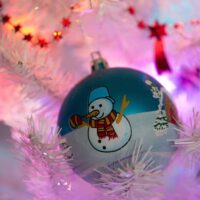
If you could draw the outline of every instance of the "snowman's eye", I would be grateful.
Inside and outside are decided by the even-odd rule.
[[[102,107],[102,104],[99,104],[99,107]]]
[[[91,109],[94,109],[94,106],[91,106]]]

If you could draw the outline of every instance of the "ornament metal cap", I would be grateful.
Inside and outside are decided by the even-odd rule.
[[[91,55],[92,60],[92,64],[91,69],[92,67],[92,72],[98,71],[99,70],[103,70],[108,68],[108,62],[102,57],[100,52],[98,51],[94,52],[92,52]]]

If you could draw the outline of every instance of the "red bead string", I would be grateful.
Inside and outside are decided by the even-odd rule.
[[[49,44],[53,43],[53,41],[60,41],[63,37],[63,33],[66,31],[63,29],[69,28],[71,24],[71,19],[70,21],[71,12],[68,17],[64,17],[60,22],[62,26],[61,30],[56,30],[52,32],[52,38],[49,40],[45,39],[45,37],[39,37],[35,35],[34,36],[31,32],[26,34],[22,31],[23,25],[21,24],[16,24],[12,21],[12,17],[10,15],[6,14],[2,14],[3,6],[3,4],[0,0],[0,9],[1,13],[0,16],[0,20],[3,25],[9,24],[15,33],[19,33],[23,36],[22,37],[23,40],[32,44],[35,46],[40,46],[38,47],[43,48],[48,47]]]

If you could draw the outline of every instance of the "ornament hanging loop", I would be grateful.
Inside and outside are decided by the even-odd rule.
[[[108,62],[104,59],[99,51],[96,51],[91,53],[92,63],[92,67],[91,65],[92,72],[96,72],[95,71],[107,69],[109,67]]]

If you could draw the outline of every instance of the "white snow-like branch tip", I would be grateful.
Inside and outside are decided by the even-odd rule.
[[[142,140],[135,142],[133,153],[131,157],[117,162],[114,165],[98,168],[94,171],[98,174],[98,180],[96,180],[95,186],[101,190],[107,195],[109,195],[117,199],[121,199],[125,200],[132,199],[142,199],[148,197],[150,197],[150,193],[160,195],[156,191],[162,184],[162,174],[161,167],[156,164],[153,159],[151,155],[151,151],[152,147],[150,147],[146,152],[142,147]]]
[[[68,162],[70,159],[68,155],[69,153],[70,147],[65,148],[61,148],[60,144],[64,141],[58,135],[60,130],[56,127],[52,128],[51,124],[46,120],[34,120],[32,116],[27,119],[27,129],[24,131],[20,131],[21,135],[20,139],[19,144],[21,148],[16,151],[22,155],[25,159],[21,159],[23,163],[25,174],[25,178],[24,182],[28,190],[34,197],[34,199],[59,199],[66,199],[69,193],[72,189],[71,181],[69,176],[71,172],[69,163]],[[67,142],[65,139],[65,145]]]
[[[188,123],[183,123],[179,124],[179,127],[181,127],[177,129],[180,134],[180,138],[172,140],[174,143],[174,145],[185,149],[187,153],[191,154],[200,152],[200,117],[199,112],[195,112],[193,109],[193,114]]]

